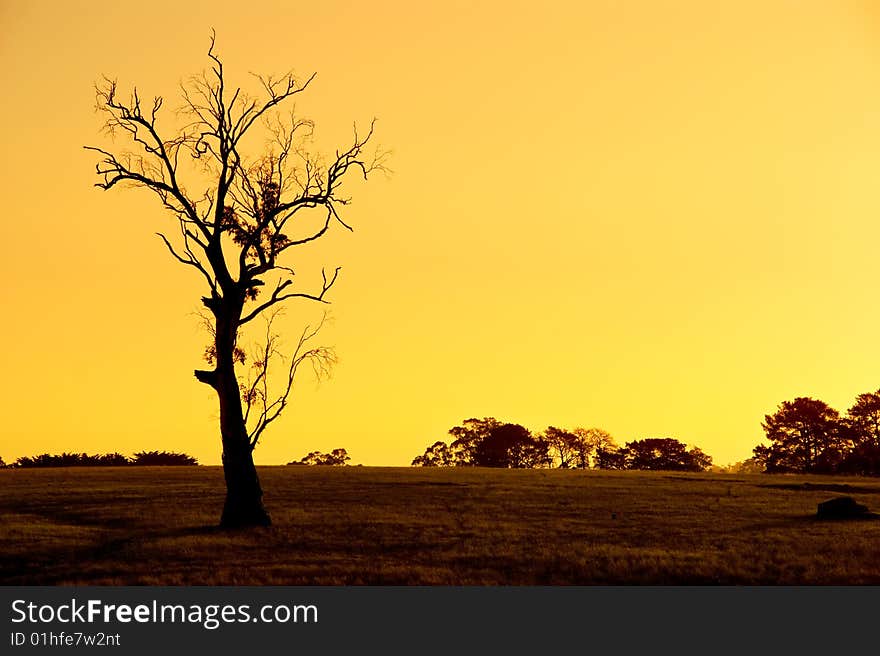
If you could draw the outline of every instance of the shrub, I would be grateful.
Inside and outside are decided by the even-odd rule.
[[[41,454],[33,457],[20,457],[9,467],[22,468],[68,467],[145,465],[198,465],[196,459],[186,454],[153,451],[136,453],[133,458],[129,458],[119,453],[112,453],[91,455],[84,453]]]
[[[136,453],[131,461],[131,465],[152,466],[194,466],[198,465],[198,461],[193,457],[187,454],[162,451],[152,451],[148,452],[140,452]]]
[[[31,457],[20,457],[13,463],[13,467],[20,468],[68,467],[71,466],[98,466],[101,464],[100,459],[101,455],[89,455],[85,453],[71,453],[65,452],[61,454],[50,454],[46,453]]]

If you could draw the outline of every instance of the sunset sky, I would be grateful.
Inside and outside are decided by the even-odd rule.
[[[248,72],[318,74],[296,109],[316,121],[319,143],[328,150],[349,140],[352,126],[378,118],[376,143],[392,151],[389,175],[350,185],[352,234],[341,229],[288,260],[307,289],[322,267],[343,266],[321,341],[334,346],[340,359],[331,380],[319,384],[303,375],[288,414],[268,431],[254,456],[258,464],[281,464],[312,451],[346,447],[354,464],[404,465],[465,418],[492,416],[540,430],[548,426],[605,428],[620,443],[646,437],[672,437],[705,450],[719,465],[745,459],[762,439],[762,417],[795,396],[816,396],[845,412],[857,394],[880,388],[880,303],[880,13],[871,2],[728,1],[423,2],[73,2],[0,0],[2,239],[0,247],[1,456],[7,461],[41,452],[171,450],[189,452],[205,464],[220,463],[220,448],[214,392],[192,378],[208,339],[195,317],[204,282],[171,259],[154,233],[175,226],[150,193],[134,189],[98,190],[89,144],[107,146],[91,85],[104,74],[178,106],[177,85],[205,68],[211,27],[231,83],[253,87]],[[322,310],[306,302],[288,306],[284,334],[289,344]]]

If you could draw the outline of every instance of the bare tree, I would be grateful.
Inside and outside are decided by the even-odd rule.
[[[217,391],[227,494],[220,525],[230,527],[270,524],[252,454],[262,434],[287,405],[295,373],[302,363],[309,360],[322,372],[333,362],[332,350],[306,346],[318,330],[306,329],[287,364],[287,375],[277,396],[269,396],[269,362],[280,355],[278,338],[272,332],[273,311],[286,302],[299,298],[327,304],[327,294],[338,279],[340,268],[322,272],[321,289],[299,290],[294,285],[294,270],[285,264],[288,251],[323,237],[334,223],[351,230],[340,213],[350,200],[341,194],[342,182],[353,174],[364,176],[384,168],[382,152],[367,153],[375,120],[364,135],[355,130],[352,142],[325,160],[311,150],[313,122],[279,111],[307,88],[316,75],[300,80],[290,73],[280,77],[256,76],[262,91],[255,97],[227,85],[213,34],[208,51],[211,69],[181,85],[183,126],[170,136],[160,135],[158,122],[164,99],[158,96],[146,104],[135,89],[124,99],[115,80],[105,79],[96,86],[97,108],[106,115],[105,129],[112,135],[127,138],[135,150],[116,152],[86,145],[101,156],[96,168],[100,181],[95,185],[106,191],[124,182],[151,191],[176,221],[176,234],[157,233],[172,257],[204,279],[208,293],[201,298],[213,341],[205,354],[213,369],[195,370],[196,379]],[[241,329],[269,312],[264,346],[255,358],[249,377],[240,378],[235,365],[245,365],[246,353],[239,343]],[[251,160],[242,151],[244,137],[263,128],[270,139],[268,148]],[[320,221],[305,229],[303,218],[308,212],[319,212]],[[187,168],[188,161],[200,165]]]

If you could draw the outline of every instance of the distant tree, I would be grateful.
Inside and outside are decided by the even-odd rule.
[[[95,456],[95,464],[102,466],[124,466],[130,464],[130,459],[120,453],[109,453]]]
[[[588,468],[595,457],[596,449],[614,446],[614,441],[607,432],[597,428],[564,430],[550,425],[543,433],[533,434],[521,425],[502,422],[491,416],[481,419],[471,418],[450,429],[449,433],[454,439],[450,444],[438,440],[412,461],[412,466],[478,466],[524,468],[537,467]]]
[[[21,457],[10,466],[18,468],[53,467],[125,466],[134,465],[197,465],[196,459],[184,454],[153,451],[135,454],[132,459],[118,453],[97,454],[75,453],[50,454],[46,453],[31,457]]]
[[[762,473],[765,468],[759,461],[753,457],[745,460],[728,465],[725,469],[726,473],[743,474],[753,474]]]
[[[553,466],[553,461],[549,451],[549,446],[541,434],[533,434],[524,428],[530,439],[520,442],[518,447],[511,451],[511,467],[522,468],[544,468]],[[514,423],[513,426],[519,426]]]
[[[876,392],[860,394],[857,398],[855,404],[847,411],[846,423],[849,430],[847,436],[856,444],[871,444],[880,447],[880,389]]]
[[[576,428],[571,432],[577,437],[575,453],[575,465],[579,468],[587,468],[594,464],[594,460],[599,449],[603,449],[616,448],[616,444],[610,433],[602,429],[593,427],[595,428]]]
[[[490,430],[489,434],[476,445],[473,456],[473,465],[485,467],[520,468],[530,468],[542,466],[546,466],[550,460],[546,443],[532,435],[529,430],[518,424],[507,423],[495,426]]]
[[[562,429],[550,426],[543,432],[542,437],[547,443],[552,458],[553,464],[560,468],[588,468],[592,466],[597,450],[601,448],[606,450],[614,444],[614,440],[608,432],[598,428],[575,428],[571,430]]]
[[[323,460],[326,455],[319,451],[314,451],[309,453],[300,460],[288,463],[288,464],[307,465],[316,465],[323,464]]]
[[[412,462],[412,466],[435,467],[446,467],[455,465],[455,460],[452,450],[446,442],[438,441],[427,448],[424,454],[415,458]]]
[[[20,457],[12,465],[17,468],[67,467],[80,466],[96,466],[100,464],[98,455],[89,455],[85,453],[71,453],[65,452],[61,454],[50,454],[46,453],[37,455],[32,457]]]
[[[453,460],[456,466],[472,466],[477,465],[477,451],[482,443],[486,440],[494,429],[503,424],[491,416],[480,419],[472,418],[464,420],[461,426],[455,426],[449,430],[449,434],[455,438],[450,445]]]
[[[289,464],[295,464],[315,466],[345,466],[351,459],[348,455],[346,449],[342,448],[336,448],[328,454],[317,451],[311,452],[301,459],[300,461],[288,463]]]
[[[7,466],[5,462],[1,456],[0,458],[0,468],[6,468]]]
[[[149,452],[139,452],[135,454],[131,462],[132,465],[141,466],[194,466],[198,465],[197,460],[193,457],[184,453],[180,453],[161,451],[151,451]]]
[[[776,448],[763,444],[758,444],[753,449],[753,455],[752,460],[760,466],[763,473],[785,473],[799,471],[794,467],[790,467],[786,461],[786,455],[780,448]]]
[[[614,445],[608,445],[597,449],[595,455],[594,462],[594,466],[599,469],[608,470],[622,470],[627,468],[627,450],[619,448]]]
[[[706,471],[713,467],[713,461],[712,457],[705,453],[698,447],[694,446],[687,451],[688,455],[692,462],[695,468],[694,471]]]
[[[342,448],[338,448],[331,451],[330,455],[329,464],[336,466],[342,466],[347,465],[351,458],[347,453],[346,449]]]
[[[876,392],[860,394],[841,422],[840,428],[841,436],[839,448],[843,451],[839,455],[836,471],[841,473],[880,476],[880,389]]]
[[[868,476],[876,476],[880,475],[880,447],[874,444],[867,442],[853,444],[848,451],[841,453],[835,473],[850,474]]]
[[[483,437],[476,445],[473,456],[473,462],[476,466],[487,467],[511,467],[512,451],[519,452],[531,438],[529,431],[522,426],[510,424],[501,424],[491,428],[488,434]]]
[[[712,465],[711,458],[705,454],[698,448],[687,449],[687,445],[673,438],[648,438],[627,443],[625,448],[626,468],[640,470],[702,471]]]
[[[822,401],[806,397],[798,397],[791,401],[784,401],[773,415],[766,415],[762,426],[771,445],[757,445],[754,450],[754,458],[762,464],[767,472],[832,473],[843,458],[845,447],[845,439],[839,412]]]
[[[450,445],[440,440],[429,446],[423,454],[413,459],[412,466],[473,466],[511,468],[537,468],[542,467],[619,469],[661,469],[695,471],[704,471],[712,466],[712,458],[697,447],[689,448],[677,440],[669,438],[652,438],[630,442],[623,448],[618,448],[609,432],[596,428],[578,428],[567,430],[551,426],[541,433],[533,434],[520,424],[503,423],[492,417],[480,419],[471,418],[448,431],[455,439]]]
[[[577,436],[573,432],[550,426],[543,433],[543,439],[546,443],[553,462],[558,467],[564,469],[576,467],[580,444]]]

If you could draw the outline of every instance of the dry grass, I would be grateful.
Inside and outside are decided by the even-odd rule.
[[[222,472],[218,467],[0,470],[0,584],[114,584],[167,585],[226,584],[320,585],[579,584],[880,584],[880,521],[821,522],[813,518],[817,503],[839,494],[850,494],[873,510],[880,509],[880,482],[870,479],[623,472],[534,471],[458,469],[266,467],[260,471],[274,525],[267,529],[226,532],[215,529],[224,494]]]

